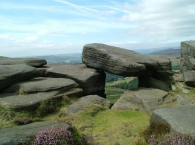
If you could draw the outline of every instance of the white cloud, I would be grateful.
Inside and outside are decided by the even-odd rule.
[[[129,21],[129,24],[135,24],[136,28],[129,31],[130,36],[131,35],[138,36],[142,36],[153,37],[153,40],[157,39],[161,39],[166,40],[162,38],[168,38],[167,41],[175,38],[188,36],[195,37],[195,26],[194,28],[195,20],[195,9],[194,11],[195,5],[195,1],[193,0],[184,1],[182,0],[165,0],[161,1],[153,0],[145,0],[135,5],[125,4],[126,9],[130,9],[132,13],[124,15],[121,19],[125,22]]]
[[[8,39],[9,35],[5,34],[4,35],[0,35],[0,40],[4,40]]]

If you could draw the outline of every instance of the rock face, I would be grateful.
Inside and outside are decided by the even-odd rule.
[[[110,101],[107,100],[99,96],[95,95],[90,95],[88,96],[82,97],[79,101],[74,103],[67,107],[66,112],[66,114],[75,114],[83,110],[88,106],[94,104],[102,105],[103,106],[109,108],[111,104]]]
[[[80,86],[74,81],[69,79],[61,78],[49,78],[39,77],[41,78],[36,78],[32,80],[24,82],[21,82],[13,85],[6,89],[5,92],[10,93],[14,93],[22,91],[22,92],[27,94],[32,93],[41,92],[45,92],[57,90],[63,90],[63,91],[71,89],[69,88],[74,88]]]
[[[40,103],[40,102],[45,101],[57,99],[59,100],[63,97],[63,93],[59,93],[59,91],[53,91],[51,92],[43,92],[32,94],[19,95],[13,94],[9,94],[3,93],[5,94],[0,94],[0,103],[3,105],[8,106],[13,109],[16,110],[22,110],[29,109],[29,110],[38,108]]]
[[[112,107],[112,109],[123,110],[138,110],[143,112],[150,113],[151,114],[153,110],[157,109],[158,108],[166,107],[166,103],[170,102],[168,101],[173,101],[168,98],[167,97],[168,93],[162,90],[151,88],[139,88],[138,90],[132,91],[126,91],[120,98]]]
[[[141,74],[145,74],[148,73],[147,70],[153,70],[157,68],[158,66],[158,62],[146,56],[140,54],[133,51],[120,48],[103,44],[93,43],[95,44],[88,44],[84,46],[82,56],[82,60],[86,65],[91,67],[97,69],[103,70],[110,73],[123,76],[137,76]]]
[[[0,56],[0,65],[9,65],[20,64],[24,64],[35,67],[40,67],[47,64],[47,61],[45,59],[31,58],[14,58],[4,57]]]
[[[181,72],[182,72],[184,76],[184,80],[186,84],[190,86],[195,87],[195,41],[185,41],[181,42],[181,51],[180,66]]]
[[[37,122],[26,125],[18,126],[17,127],[1,129],[0,132],[0,145],[17,145],[21,144],[21,145],[26,143],[31,137],[40,131],[42,131],[50,129],[57,127],[62,127],[68,129],[70,129],[70,126],[63,122],[47,121],[45,122]]]
[[[171,130],[179,132],[183,134],[193,135],[194,137],[195,133],[195,106],[191,105],[182,105],[184,106],[180,106],[171,108],[167,108],[159,109],[154,111],[151,117],[150,122],[161,122],[166,124],[170,126],[171,128]]]
[[[34,76],[35,68],[24,64],[20,64],[16,65],[0,65],[0,90],[4,89],[9,86],[15,83],[21,82],[22,81],[32,79]]]
[[[95,44],[88,44],[84,46],[82,56],[83,63],[84,63],[88,66],[96,69],[103,70],[110,73],[123,76],[138,76],[141,85],[138,86],[143,87],[148,87],[148,88],[152,87],[160,89],[167,91],[171,91],[172,72],[171,61],[168,59],[164,57],[160,56],[156,56],[150,57],[137,53],[133,51],[120,48],[103,44],[93,43]],[[161,85],[157,85],[155,84],[160,84]]]
[[[104,95],[105,79],[105,74],[103,71],[99,71],[91,68],[87,68],[87,66],[85,65],[56,65],[52,66],[46,71],[46,76],[49,77],[60,77],[73,79],[74,81],[78,83],[83,90],[84,95],[95,94],[102,96]]]

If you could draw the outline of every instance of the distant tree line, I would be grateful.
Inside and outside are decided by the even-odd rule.
[[[115,74],[106,73],[106,83],[109,82],[113,82],[118,80],[119,79],[124,79],[124,77],[123,76],[113,75]]]

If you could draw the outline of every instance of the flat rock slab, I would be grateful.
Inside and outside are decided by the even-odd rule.
[[[47,64],[47,61],[45,59],[33,58],[14,58],[4,57],[0,56],[0,65],[11,65],[20,64],[24,64],[35,67],[40,67]]]
[[[132,91],[126,91],[117,101],[112,107],[112,109],[123,110],[137,110],[148,113],[152,113],[152,111],[158,108],[161,108],[164,104],[165,99],[168,94],[167,92],[158,89],[150,88],[138,88],[138,90]]]
[[[82,60],[86,65],[91,67],[97,69],[103,70],[110,73],[123,76],[130,76],[134,75],[135,76],[139,76],[139,73],[143,74],[142,73],[147,70],[152,70],[157,68],[158,66],[158,62],[144,55],[135,52],[130,50],[128,50],[121,48],[107,45],[103,44],[96,43],[92,44],[88,44],[84,46],[82,56]]]
[[[5,90],[5,92],[10,93],[17,93],[15,92],[21,93],[19,92],[30,94],[28,93],[45,92],[56,90],[59,90],[64,89],[62,90],[67,90],[71,88],[74,88],[79,86],[76,82],[70,79],[62,78],[53,78],[39,77],[41,78],[36,78],[29,81],[18,83],[11,86]]]
[[[107,108],[109,108],[111,104],[109,100],[107,100],[99,96],[95,95],[90,95],[83,97],[78,101],[72,104],[66,108],[66,114],[75,114],[83,110],[88,106],[95,104],[101,105]]]
[[[15,83],[22,82],[20,81],[28,80],[33,78],[35,74],[35,68],[24,64],[20,64],[18,65],[0,65],[0,90],[4,89],[9,86]]]
[[[64,95],[59,93],[58,91],[51,91],[53,92],[48,92],[32,94],[20,95],[6,93],[4,94],[0,94],[0,103],[3,105],[8,106],[13,109],[18,110],[22,110],[36,108],[39,106],[40,102],[46,100],[59,99]]]
[[[45,122],[36,122],[29,124],[15,127],[11,128],[7,128],[3,129],[0,130],[0,145],[8,145],[25,144],[31,137],[32,136],[41,131],[42,131],[50,129],[57,127],[62,127],[68,129],[70,129],[70,126],[63,122],[47,121]]]
[[[195,106],[193,105],[185,105],[176,107],[170,108],[168,108],[158,109],[154,111],[151,117],[150,122],[156,122],[154,123],[160,122],[164,123],[170,126],[171,128],[171,130],[179,132],[183,134],[193,135],[194,137],[195,133]]]
[[[103,92],[104,94],[105,80],[105,74],[103,71],[99,71],[95,69],[89,68],[85,65],[83,64],[81,65],[52,65],[46,72],[46,76],[49,77],[64,78],[68,78],[73,80],[78,83],[83,90],[84,95],[93,94],[98,94],[98,92]]]

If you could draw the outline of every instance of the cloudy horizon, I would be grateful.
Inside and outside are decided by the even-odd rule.
[[[151,0],[121,0],[120,2],[116,0],[101,0],[97,1],[75,0],[28,0],[30,1],[17,0],[17,2],[13,0],[0,0],[0,27],[0,56],[4,56],[15,57],[62,54],[71,53],[81,53],[83,45],[90,43],[102,43],[110,45],[117,46],[132,50],[141,49],[179,46],[181,41],[191,40],[195,40],[195,29],[194,25],[195,21],[195,0],[165,0],[161,1]]]

